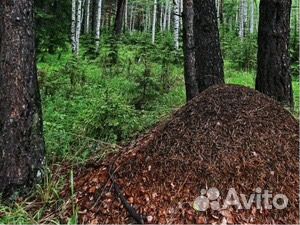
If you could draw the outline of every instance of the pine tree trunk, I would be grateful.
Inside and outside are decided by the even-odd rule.
[[[256,89],[265,94],[272,97],[286,106],[293,107],[293,96],[290,69],[290,61],[288,48],[289,44],[291,0],[278,1],[276,0],[260,0],[260,16],[258,34],[258,65],[256,81]]]
[[[223,58],[222,60],[219,36],[218,25],[216,11],[215,1],[207,0],[198,0],[194,2],[194,11],[195,15],[194,20],[195,53],[196,63],[196,76],[198,84],[198,88],[200,92],[213,85],[218,84],[224,84]]]
[[[42,126],[42,119],[41,102],[38,88],[35,52],[35,36],[33,28],[34,24],[33,19],[33,0],[20,0],[12,2],[8,0],[1,0],[0,5],[1,12],[0,17],[0,118],[0,192],[4,193],[3,198],[9,197],[16,189],[22,193],[26,193],[41,176],[41,171],[44,161],[44,155],[45,153]]]
[[[198,94],[198,85],[196,79],[195,56],[194,32],[194,28],[193,23],[194,23],[194,19],[193,0],[184,0],[183,4],[183,15],[184,45],[184,67],[185,71],[184,74],[185,78],[186,96],[188,102],[190,100]]]
[[[157,6],[157,0],[154,0],[154,4],[153,15],[152,30],[152,44],[156,43],[155,42],[156,26],[156,22]]]
[[[122,27],[124,14],[125,8],[125,0],[118,0],[117,5],[117,11],[116,16],[114,29],[114,33],[116,36],[120,36],[122,32]]]

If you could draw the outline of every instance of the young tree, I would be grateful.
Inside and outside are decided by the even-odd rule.
[[[291,4],[291,0],[277,1],[279,0],[260,0],[260,14],[258,34],[258,64],[256,82],[256,89],[261,92],[277,100],[286,106],[293,107],[293,97],[291,77],[290,71],[289,46],[290,18]]]
[[[193,28],[194,19],[193,0],[184,0],[183,5],[183,24],[184,36],[183,40],[184,52],[185,59],[184,60],[184,71],[185,69],[184,76],[185,78],[186,96],[188,102],[190,100],[198,94],[198,87],[196,79],[195,57],[194,30],[194,26]]]
[[[197,79],[199,92],[201,92],[212,85],[225,83],[224,82],[223,59],[222,59],[218,28],[217,15],[215,1],[207,0],[198,0],[194,2],[194,30],[196,69],[196,77]]]
[[[45,153],[42,126],[42,114],[40,97],[38,87],[36,66],[35,59],[35,36],[33,28],[33,0],[20,0],[12,2],[9,0],[1,0],[0,5],[0,103],[0,191],[5,195],[2,197],[10,196],[15,190],[25,191],[33,185],[41,174],[41,170],[43,165]]]

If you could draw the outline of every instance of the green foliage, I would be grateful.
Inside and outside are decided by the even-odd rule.
[[[35,14],[36,24],[37,44],[39,56],[41,59],[47,53],[53,54],[58,51],[62,51],[67,49],[68,37],[68,33],[70,25],[70,15],[71,1],[44,0],[40,0],[35,2]]]
[[[249,70],[247,71],[256,69],[257,55],[257,34],[251,35],[246,36],[245,38],[241,39],[238,37],[233,33],[227,33],[222,37],[223,41],[222,42],[223,52],[225,59],[232,61],[236,67],[236,69]]]

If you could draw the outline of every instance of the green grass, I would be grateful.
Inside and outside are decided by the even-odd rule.
[[[128,141],[136,135],[142,133],[175,110],[185,104],[185,89],[183,79],[183,66],[170,64],[171,78],[169,91],[162,91],[160,79],[163,69],[159,62],[151,62],[147,64],[151,72],[149,82],[156,91],[149,90],[146,103],[143,110],[136,110],[132,102],[141,94],[140,80],[145,70],[143,64],[134,63],[129,67],[129,59],[133,61],[137,50],[129,46],[123,46],[119,51],[122,63],[115,68],[110,69],[105,67],[103,60],[81,60],[72,64],[72,56],[70,52],[63,54],[59,59],[57,55],[45,56],[44,61],[38,64],[39,71],[43,71],[45,77],[40,78],[43,103],[44,122],[48,164],[51,169],[55,163],[59,164],[63,162],[75,165],[82,165],[89,159],[93,158],[97,160],[102,159],[109,152],[118,150],[116,143]],[[63,172],[47,171],[44,184],[37,187],[37,191],[29,198],[10,206],[0,205],[0,224],[7,223],[15,224],[44,223],[59,223],[58,219],[46,212],[55,206],[62,211],[66,203],[61,200],[60,193],[66,180],[70,179],[70,169]],[[254,88],[255,78],[255,72],[244,72],[235,69],[229,61],[225,61],[225,83],[238,84]],[[295,115],[299,115],[299,79],[293,81],[295,104]],[[83,73],[84,83],[77,79],[73,86],[70,82],[72,73],[78,79]],[[73,206],[74,212],[70,222],[76,221],[76,206]],[[107,53],[103,51],[105,58]]]

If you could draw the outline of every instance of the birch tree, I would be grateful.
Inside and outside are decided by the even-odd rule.
[[[72,47],[72,51],[75,55],[76,51],[76,45],[77,47],[76,40],[76,7],[77,3],[76,5],[76,0],[72,0],[72,13],[71,30],[71,35]]]
[[[254,33],[255,21],[255,3],[254,1],[256,0],[251,0],[251,4],[250,19],[250,33],[252,34]]]
[[[172,5],[173,4],[169,3],[168,12],[168,24],[167,28],[168,26],[168,31],[170,31],[171,27],[171,19]]]
[[[179,41],[180,25],[180,16],[179,18],[180,13],[180,9],[179,6],[180,8],[179,2],[180,4],[179,0],[174,0],[174,37],[175,49],[178,50],[179,48]]]
[[[81,26],[82,10],[82,0],[77,0],[77,5],[76,22],[76,45],[75,54],[78,55],[79,55],[80,43]]]
[[[125,14],[124,18],[125,16],[124,21],[124,30],[127,30],[128,28],[128,0],[125,0]]]
[[[96,43],[96,50],[98,53],[100,41],[101,22],[102,8],[102,0],[98,0],[97,2],[98,4],[97,3],[97,8],[96,25],[96,37],[95,35]]]
[[[84,33],[87,34],[90,32],[90,4],[91,6],[90,1],[92,0],[86,0],[86,5],[85,16],[85,20]]]
[[[157,0],[154,0],[153,16],[152,29],[152,44],[156,43],[155,42],[156,28],[157,10]]]
[[[168,12],[169,6],[169,0],[166,0],[165,5],[164,15],[163,24],[163,30],[165,31],[167,27]]]
[[[247,23],[248,13],[248,7],[247,0],[241,0],[240,2],[240,6],[239,10],[240,12],[239,16],[240,14],[239,31],[239,36],[241,39],[245,37],[245,35],[246,31],[245,33]]]

